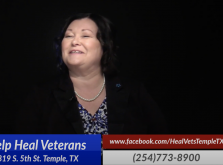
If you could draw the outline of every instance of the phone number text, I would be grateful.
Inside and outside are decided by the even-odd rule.
[[[173,155],[175,154],[158,153],[142,153],[144,154],[140,153],[134,153],[133,158],[133,162],[136,163],[142,161],[149,161],[155,163],[153,162],[166,161],[170,161],[168,162],[174,161],[179,161],[177,162],[185,161],[183,162],[187,161],[191,161],[189,162],[196,161],[196,162],[200,161],[200,154],[181,154]]]

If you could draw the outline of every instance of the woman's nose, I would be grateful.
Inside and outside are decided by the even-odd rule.
[[[78,45],[80,45],[80,41],[78,37],[74,37],[73,41],[72,39],[72,44],[73,46]]]

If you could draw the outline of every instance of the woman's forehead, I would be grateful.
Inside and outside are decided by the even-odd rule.
[[[72,21],[69,26],[68,25],[67,31],[73,31],[71,32],[78,31],[90,31],[94,33],[96,33],[98,29],[97,24],[96,26],[95,22],[88,18],[82,18],[84,19],[80,19]]]

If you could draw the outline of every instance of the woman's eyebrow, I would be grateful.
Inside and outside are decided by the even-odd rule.
[[[87,30],[92,32],[93,34],[93,31],[89,29],[82,29],[82,31],[83,31]]]
[[[82,31],[86,31],[87,30],[92,32],[93,34],[93,31],[89,29],[82,29]],[[67,29],[67,31],[72,31],[72,29]]]

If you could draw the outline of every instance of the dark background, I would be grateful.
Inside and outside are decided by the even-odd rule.
[[[128,1],[98,1],[89,1],[83,0],[63,1],[59,2],[53,1],[31,1],[3,0],[0,2],[1,10],[1,66],[0,117],[0,133],[9,134],[14,133],[15,118],[19,108],[23,100],[33,85],[42,81],[46,81],[57,74],[56,63],[53,46],[53,39],[59,32],[66,18],[75,11],[84,12],[95,12],[103,15],[111,19],[118,29],[118,38],[120,49],[118,53],[121,64],[120,69],[122,73],[127,75],[144,83],[148,91],[160,107],[166,118],[171,133],[176,134],[223,134],[223,111],[221,86],[222,86],[222,44],[222,17],[223,1],[198,1],[181,1],[177,0],[173,1],[162,0]]]

